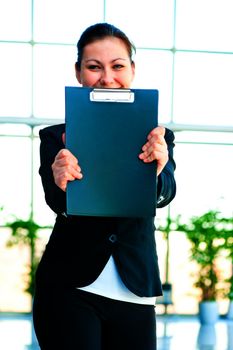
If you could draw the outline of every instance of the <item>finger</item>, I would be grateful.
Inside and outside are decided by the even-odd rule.
[[[157,150],[162,152],[164,150],[165,153],[167,150],[167,145],[163,137],[161,136],[159,136],[159,140],[155,141],[154,138],[153,138],[145,144],[142,148],[143,154],[144,152],[146,156],[148,155],[155,150],[155,151]]]
[[[145,162],[153,162],[151,161],[157,160],[158,154],[159,156],[159,151],[154,150],[150,152],[147,152],[147,151],[140,154],[139,157],[139,158]]]
[[[56,159],[52,165],[52,169],[56,171],[58,168],[58,170],[63,168],[64,169],[69,169],[71,167],[78,171],[81,171],[81,168],[79,164],[78,164],[76,159],[72,158],[60,158]]]
[[[55,177],[57,174],[65,177],[63,178],[67,178],[67,174],[69,174],[75,178],[80,178],[81,175],[82,177],[81,168],[75,161],[74,163],[70,161],[68,163],[67,159],[56,160],[52,165],[52,169]]]
[[[154,144],[144,150],[138,157],[144,161],[148,161],[150,162],[154,160],[158,160],[161,158],[167,159],[168,155],[168,153],[167,146],[158,144]]]
[[[149,133],[148,138],[149,139],[154,136],[156,135],[160,135],[164,136],[165,134],[165,128],[161,126],[159,126],[155,128]]]
[[[160,145],[166,145],[166,142],[163,136],[159,135],[154,135],[156,136],[151,137],[148,142],[144,145],[143,144],[142,150],[145,151],[150,147],[155,145],[155,148],[157,144]]]
[[[56,184],[60,188],[65,191],[67,184],[68,181],[72,181],[76,179],[82,179],[83,175],[82,176],[81,167],[77,164],[77,160],[74,156],[70,157],[69,156],[63,157],[63,153],[61,152],[57,157],[52,165],[53,176]]]
[[[62,149],[57,155],[55,158],[53,165],[54,167],[58,166],[59,167],[63,167],[71,165],[75,168],[78,169],[78,160],[71,152],[66,149]]]
[[[73,181],[76,179],[81,180],[83,177],[82,173],[71,168],[69,169],[60,169],[60,171],[55,171],[54,174],[54,180],[57,186],[61,188],[64,191],[66,191],[66,189],[68,181]]]
[[[161,152],[162,148],[161,145],[155,145],[148,147],[142,152],[144,156],[144,158],[151,156],[149,155],[153,153],[155,154],[157,152]]]
[[[76,178],[81,179],[83,176],[81,172],[81,168],[79,166],[73,167],[72,165],[70,166],[66,169],[66,171],[71,177],[75,179]]]
[[[67,158],[71,158],[71,159],[73,158],[77,160],[77,159],[68,149],[64,148],[65,149],[61,149],[57,154],[55,158],[56,159]]]

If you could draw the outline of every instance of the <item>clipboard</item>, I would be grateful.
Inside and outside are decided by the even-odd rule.
[[[156,162],[144,163],[138,157],[150,131],[158,125],[158,90],[152,89],[96,89],[84,87],[65,87],[66,146],[77,158],[83,174],[83,179],[69,182],[67,186],[66,196],[67,200],[67,215],[74,215],[116,217],[146,217],[155,215],[156,203]]]

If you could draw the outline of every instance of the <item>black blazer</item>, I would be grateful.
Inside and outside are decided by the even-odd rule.
[[[51,166],[58,151],[64,147],[62,140],[62,134],[65,130],[65,124],[48,127],[40,131],[41,144],[40,149],[41,165],[39,171],[44,189],[46,202],[57,215],[55,225],[37,270],[36,283],[38,287],[42,284],[50,285],[83,287],[91,283],[100,275],[111,254],[113,255],[118,271],[125,285],[134,293],[139,296],[157,296],[162,294],[154,234],[154,217],[144,218],[131,218],[66,216],[66,195],[54,182]],[[165,139],[168,145],[169,155],[169,160],[164,169],[158,178],[157,193],[158,191],[157,208],[164,207],[174,198],[176,190],[174,175],[175,165],[173,158],[174,136],[171,130],[166,129]]]

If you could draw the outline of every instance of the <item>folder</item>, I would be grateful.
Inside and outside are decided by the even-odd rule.
[[[155,215],[156,201],[156,162],[145,163],[137,157],[142,151],[142,146],[146,143],[149,132],[158,125],[158,90],[152,89],[96,89],[84,87],[65,87],[65,94],[66,144],[66,146],[77,158],[83,174],[83,179],[68,182],[66,195],[67,201],[67,214],[72,215],[102,216],[113,217],[143,217]]]

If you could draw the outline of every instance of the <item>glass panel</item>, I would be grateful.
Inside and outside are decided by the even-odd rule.
[[[39,151],[40,141],[37,137],[34,141],[34,166],[33,171],[34,175],[33,192],[33,213],[35,222],[41,225],[54,225],[55,215],[54,213],[45,202],[44,192],[41,181],[41,178],[38,172],[39,171],[40,161]]]
[[[76,60],[76,46],[60,46],[36,45],[34,48],[34,116],[38,117],[59,118],[64,118],[65,114],[65,86],[69,85],[73,86],[78,84],[75,75],[74,65]]]
[[[11,136],[9,135],[24,136],[30,136],[31,132],[31,128],[29,126],[25,125],[15,124],[0,124],[0,131],[0,135],[6,135]],[[0,118],[0,123],[1,123],[1,116]]]
[[[91,2],[87,1],[68,0],[64,1],[50,0],[34,0],[34,41],[49,42],[70,43],[75,44],[82,31],[88,26],[92,24],[103,20],[103,0],[96,0]]]
[[[198,312],[198,307],[197,298],[193,289],[193,281],[191,273],[191,266],[189,257],[190,245],[189,241],[187,241],[185,233],[179,232],[169,232],[169,280],[172,284],[172,300],[174,304],[170,309],[170,311],[168,306],[168,313],[175,311],[176,314],[181,314],[185,315],[189,314],[193,315]],[[159,259],[160,274],[163,282],[165,282],[166,270],[166,257],[167,245],[163,234],[157,231],[156,234],[156,242]],[[156,309],[156,314],[164,314],[164,306],[157,304]],[[161,330],[161,336],[157,339],[166,339],[167,337],[166,329]],[[176,344],[174,348],[176,350],[182,348]],[[168,350],[169,348],[163,346],[159,349]],[[157,334],[159,334],[159,330],[157,328]],[[167,342],[160,344],[167,344]]]
[[[160,122],[169,122],[171,114],[171,89],[173,56],[170,52],[166,51],[140,50],[138,50],[136,56],[136,73],[135,80],[132,87],[139,88],[151,88],[159,90],[159,116]]]
[[[221,51],[233,51],[233,39],[232,41],[233,25],[232,17],[233,11],[233,5],[232,0],[188,0],[177,0],[176,3],[177,12],[176,23],[176,48],[191,49]]]
[[[233,189],[232,185],[233,171],[231,161],[233,154],[233,146],[225,146],[176,144],[175,151],[175,158],[177,165],[176,175],[177,187],[177,194],[171,205],[171,216],[175,217],[180,214],[182,219],[186,220],[195,215],[201,215],[210,210],[218,210],[225,216],[232,216],[232,203]],[[185,234],[178,232],[172,232],[170,236],[170,263],[169,267],[170,280],[174,282],[173,300],[175,304],[174,306],[177,313],[190,313],[194,314],[198,312],[197,307],[197,297],[193,290],[192,268],[189,262],[190,243],[185,238]],[[163,273],[164,266],[162,259],[161,268],[161,272]],[[159,209],[157,214],[159,215]]]
[[[177,186],[177,194],[171,206],[172,217],[181,214],[185,219],[195,215],[201,215],[210,210],[218,210],[225,215],[232,215],[232,208],[233,188],[232,183],[233,173],[232,162],[230,161],[233,157],[233,146],[179,144],[177,142],[175,149],[175,160],[177,164],[176,174]],[[224,171],[220,170],[221,164],[223,165]]]
[[[30,214],[31,194],[31,155],[30,140],[29,138],[7,137],[0,137],[0,155],[1,163],[5,169],[2,168],[1,175],[0,189],[1,197],[0,207],[3,206],[5,215],[8,216],[14,215],[22,219],[28,219]]]
[[[180,132],[176,132],[175,137],[177,142],[188,143],[186,142],[193,143],[218,143],[227,145],[228,144],[233,145],[233,133],[231,132],[226,132],[222,133],[218,132],[194,132],[182,131]]]
[[[6,44],[2,43],[0,46],[0,55],[1,59],[0,72],[0,94],[1,98],[0,109],[0,116],[20,116],[27,117],[31,115],[31,46],[26,44]]]
[[[9,0],[5,1],[0,1],[0,40],[18,40],[27,41],[31,40],[31,6],[32,0]]]
[[[174,96],[174,122],[180,123],[220,125],[232,125],[233,115],[232,93],[233,91],[233,55],[198,53],[177,53],[175,56],[175,73]]]
[[[116,1],[112,0],[108,0],[106,3],[106,19],[107,21],[116,25],[127,34],[137,47],[150,47],[171,48],[173,45],[173,22],[174,0],[169,0],[165,1],[161,0],[147,0],[141,1],[127,0],[129,1],[121,0]]]

